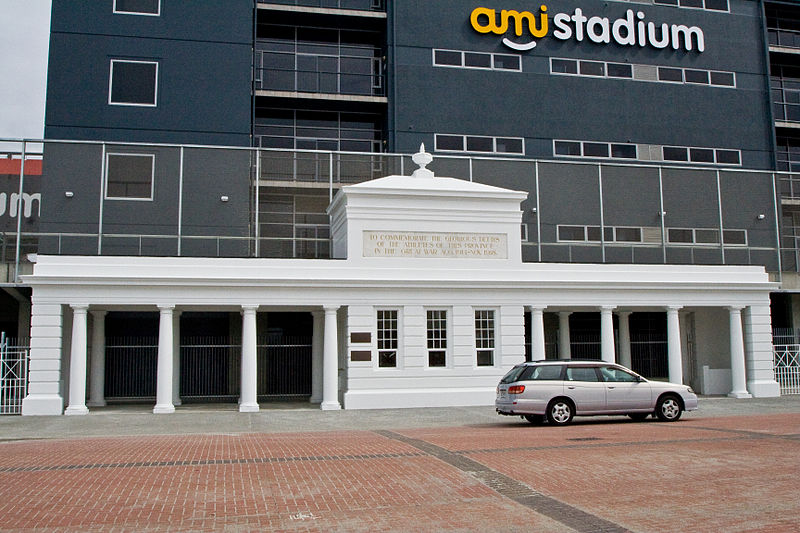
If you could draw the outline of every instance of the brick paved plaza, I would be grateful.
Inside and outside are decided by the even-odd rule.
[[[568,428],[534,427],[518,419],[478,417],[475,424],[449,427],[404,427],[400,418],[396,428],[265,433],[237,433],[88,437],[6,440],[0,443],[0,531],[381,531],[664,531],[797,532],[800,526],[800,413],[708,417],[697,411],[676,423],[633,423],[622,417],[581,419]]]

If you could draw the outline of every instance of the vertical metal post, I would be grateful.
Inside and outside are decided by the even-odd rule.
[[[716,169],[716,180],[718,200],[719,226],[720,249],[721,255],[721,260],[723,265],[726,264],[725,258],[724,241],[723,217],[722,208],[721,192],[720,179],[720,171]]]
[[[330,151],[329,158],[329,203],[332,202],[333,196],[333,165],[334,153]]]
[[[184,174],[184,146],[180,146],[180,151],[179,185],[178,211],[177,232],[177,255],[181,257],[182,233],[182,197]]]
[[[602,165],[598,163],[598,186],[599,190],[600,212],[600,235],[601,253],[602,263],[606,263],[605,248],[605,236],[604,209],[603,196],[602,173]]]
[[[102,242],[103,220],[103,215],[106,181],[105,177],[106,171],[106,160],[107,156],[106,151],[106,143],[102,143],[101,169],[100,184],[100,197],[99,210],[98,233],[98,241],[97,254],[98,256],[102,254]]]
[[[254,233],[255,237],[255,257],[260,257],[260,179],[261,173],[260,164],[261,154],[260,149],[256,148],[256,166],[255,189],[255,229]]]
[[[14,278],[16,283],[20,283],[19,271],[21,247],[22,231],[23,203],[24,179],[24,175],[26,152],[26,141],[22,140],[21,159],[19,179],[19,184],[17,212],[17,222],[15,260],[15,274]]]
[[[666,237],[665,216],[663,186],[663,179],[662,172],[663,168],[660,166],[658,167],[659,187],[660,210],[659,213],[661,232],[663,264],[667,263]]]
[[[535,198],[536,208],[536,224],[537,238],[538,258],[538,262],[542,262],[541,226],[541,214],[540,201],[539,178],[539,161],[537,160],[534,165],[535,173],[535,180],[536,194]]]
[[[782,282],[782,259],[781,236],[780,228],[781,226],[781,221],[779,217],[777,189],[776,183],[777,175],[772,172],[772,182],[773,202],[775,221],[776,244],[778,275],[778,281]]]
[[[469,162],[469,178],[470,182],[473,182],[473,158],[470,156],[468,160]]]

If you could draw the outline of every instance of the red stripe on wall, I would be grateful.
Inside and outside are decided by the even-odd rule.
[[[0,175],[5,174],[15,175],[18,176],[20,172],[21,160],[19,159],[0,158]],[[25,164],[25,175],[38,176],[42,174],[42,159],[26,159]]]

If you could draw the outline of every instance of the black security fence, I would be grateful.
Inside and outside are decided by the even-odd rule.
[[[180,398],[188,402],[235,402],[239,396],[241,377],[241,340],[236,337],[185,337],[180,340]],[[300,399],[311,395],[311,337],[264,336],[257,339],[258,398],[263,400],[278,399]],[[149,401],[155,399],[157,380],[158,339],[154,337],[111,337],[106,340],[105,398],[109,401]]]

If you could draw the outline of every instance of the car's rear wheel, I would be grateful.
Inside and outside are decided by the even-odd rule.
[[[681,416],[683,409],[680,401],[675,395],[667,395],[660,398],[657,404],[656,413],[657,416],[660,420],[669,422],[678,420]]]
[[[650,413],[631,413],[627,415],[633,420],[638,422],[643,421],[649,416],[650,416]]]
[[[566,425],[570,423],[574,415],[574,407],[569,400],[562,398],[554,399],[548,406],[547,415],[548,422],[554,425]]]
[[[528,414],[529,415],[524,415],[524,418],[530,423],[534,425],[539,425],[543,424],[544,420],[544,415],[540,415]]]

